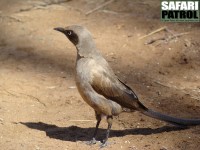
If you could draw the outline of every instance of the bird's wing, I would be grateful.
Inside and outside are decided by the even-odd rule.
[[[92,87],[98,94],[102,95],[108,99],[109,99],[118,103],[124,107],[131,108],[133,108],[133,105],[138,108],[138,99],[136,95],[131,88],[117,78],[112,71],[112,70],[110,71],[111,67],[110,69],[105,69],[98,66],[92,72],[92,79],[91,83],[90,83]],[[136,104],[137,106],[135,106]]]

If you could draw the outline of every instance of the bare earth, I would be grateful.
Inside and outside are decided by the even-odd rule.
[[[78,24],[86,26],[91,32],[96,42],[97,46],[109,62],[119,78],[133,88],[143,103],[154,110],[179,117],[200,118],[200,23],[160,23],[160,0],[117,0],[86,17],[85,13],[106,1],[102,0],[73,0],[69,1],[59,0],[0,0],[0,103],[0,150],[56,150],[99,149],[99,143],[90,147],[84,143],[90,140],[96,123],[94,112],[81,98],[75,86],[74,77],[74,70],[76,55],[76,49],[63,35],[53,30],[54,27]],[[109,140],[110,145],[104,149],[147,150],[200,150],[200,126],[193,127],[188,129],[182,129],[145,116],[137,112],[126,112],[115,118]],[[104,119],[101,124],[97,140],[103,140],[107,125]],[[164,26],[168,27],[169,31],[163,30],[140,40],[141,37]],[[152,43],[149,41],[163,37],[169,40],[158,40]],[[181,33],[185,33],[178,37],[171,37]]]

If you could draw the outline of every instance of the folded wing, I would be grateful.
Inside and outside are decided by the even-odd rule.
[[[116,102],[122,106],[128,108],[132,109],[136,109],[141,108],[141,106],[145,108],[139,101],[137,96],[130,87],[129,87],[124,83],[117,78],[115,74],[108,69],[98,67],[98,69],[93,70],[92,73],[92,78],[93,76],[91,83],[90,83],[92,87],[98,94],[102,95],[108,99],[109,99]]]

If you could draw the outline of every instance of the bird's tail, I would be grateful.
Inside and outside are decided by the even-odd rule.
[[[137,110],[144,114],[144,115],[160,120],[171,123],[172,124],[180,126],[189,126],[200,125],[200,119],[188,119],[178,118],[171,116],[170,116],[156,112],[150,109],[149,109],[140,102],[136,95],[130,87],[125,84],[121,81],[119,80],[126,88],[126,89],[123,94],[124,101],[121,100],[121,97],[113,99],[111,100],[114,100],[122,106],[126,108],[128,108],[132,110]]]
[[[147,108],[148,109],[146,109],[143,111],[142,112],[144,115],[160,120],[171,123],[172,124],[180,126],[189,126],[200,125],[200,119],[188,119],[178,118],[174,117],[159,113],[160,112],[156,112]]]

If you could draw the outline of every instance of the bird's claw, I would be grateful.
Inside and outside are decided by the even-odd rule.
[[[106,141],[105,143],[101,143],[100,146],[100,148],[103,148],[108,146],[108,143]]]
[[[85,143],[88,145],[93,145],[97,143],[98,142],[99,142],[101,141],[97,141],[95,138],[91,138],[93,139]]]
[[[101,144],[100,143],[100,148],[104,148],[113,144],[115,144],[115,142],[110,142],[103,140]]]

